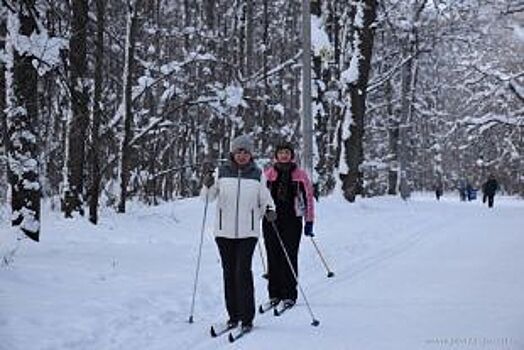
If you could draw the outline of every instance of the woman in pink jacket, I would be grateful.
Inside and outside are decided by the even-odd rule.
[[[297,283],[290,268],[281,245],[274,229],[275,224],[294,269],[298,276],[298,253],[302,230],[306,236],[313,236],[314,206],[313,188],[306,171],[298,167],[294,160],[294,148],[290,143],[285,142],[278,145],[275,150],[275,161],[265,172],[268,187],[276,207],[277,219],[274,224],[263,219],[263,233],[268,263],[268,290],[271,303],[275,305],[282,301],[287,308],[295,304],[297,297]]]

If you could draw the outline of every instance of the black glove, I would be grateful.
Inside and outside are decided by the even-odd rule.
[[[208,188],[212,187],[214,185],[215,181],[214,177],[212,172],[208,172],[204,177],[202,183],[203,181],[204,186],[205,186]]]
[[[275,222],[277,219],[277,214],[274,210],[270,209],[267,209],[265,215],[266,219],[270,222]]]
[[[305,236],[314,237],[313,228],[313,222],[306,222],[304,228],[304,234]]]

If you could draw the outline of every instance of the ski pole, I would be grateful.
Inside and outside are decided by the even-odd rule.
[[[330,278],[334,276],[334,272],[331,271],[328,266],[317,244],[312,236],[310,236],[311,241],[313,244],[317,253],[319,256],[323,265],[327,272],[327,277]]]
[[[195,303],[195,299],[198,281],[200,266],[202,250],[203,240],[205,228],[207,214],[209,199],[208,193],[207,191],[205,199],[204,211],[201,230],[198,252],[196,268],[194,283],[192,297],[191,307],[190,314],[188,322],[193,324],[193,315]]]
[[[274,221],[271,221],[272,226],[285,256],[290,269],[302,295],[307,306],[309,312],[312,319],[311,326],[317,326],[321,323],[315,318],[312,309],[306,297],[306,295],[299,281],[298,282],[298,277],[296,272],[293,266],[288,253],[286,249],[278,229]]]

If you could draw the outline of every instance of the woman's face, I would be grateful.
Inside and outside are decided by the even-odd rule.
[[[245,165],[249,163],[251,159],[251,155],[247,150],[243,149],[237,149],[233,154],[234,161],[239,165]]]
[[[277,161],[281,163],[289,163],[292,159],[292,154],[291,150],[287,149],[284,148],[279,150],[276,155]]]

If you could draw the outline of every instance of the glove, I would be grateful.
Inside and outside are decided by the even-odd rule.
[[[306,222],[304,228],[304,235],[306,236],[313,237],[315,236],[313,232],[313,222]]]
[[[266,219],[270,222],[275,222],[277,219],[277,214],[274,210],[270,209],[267,209],[265,215]]]
[[[210,172],[205,175],[202,182],[203,182],[204,186],[205,186],[208,188],[209,188],[214,185],[215,181],[213,174],[213,173]]]

